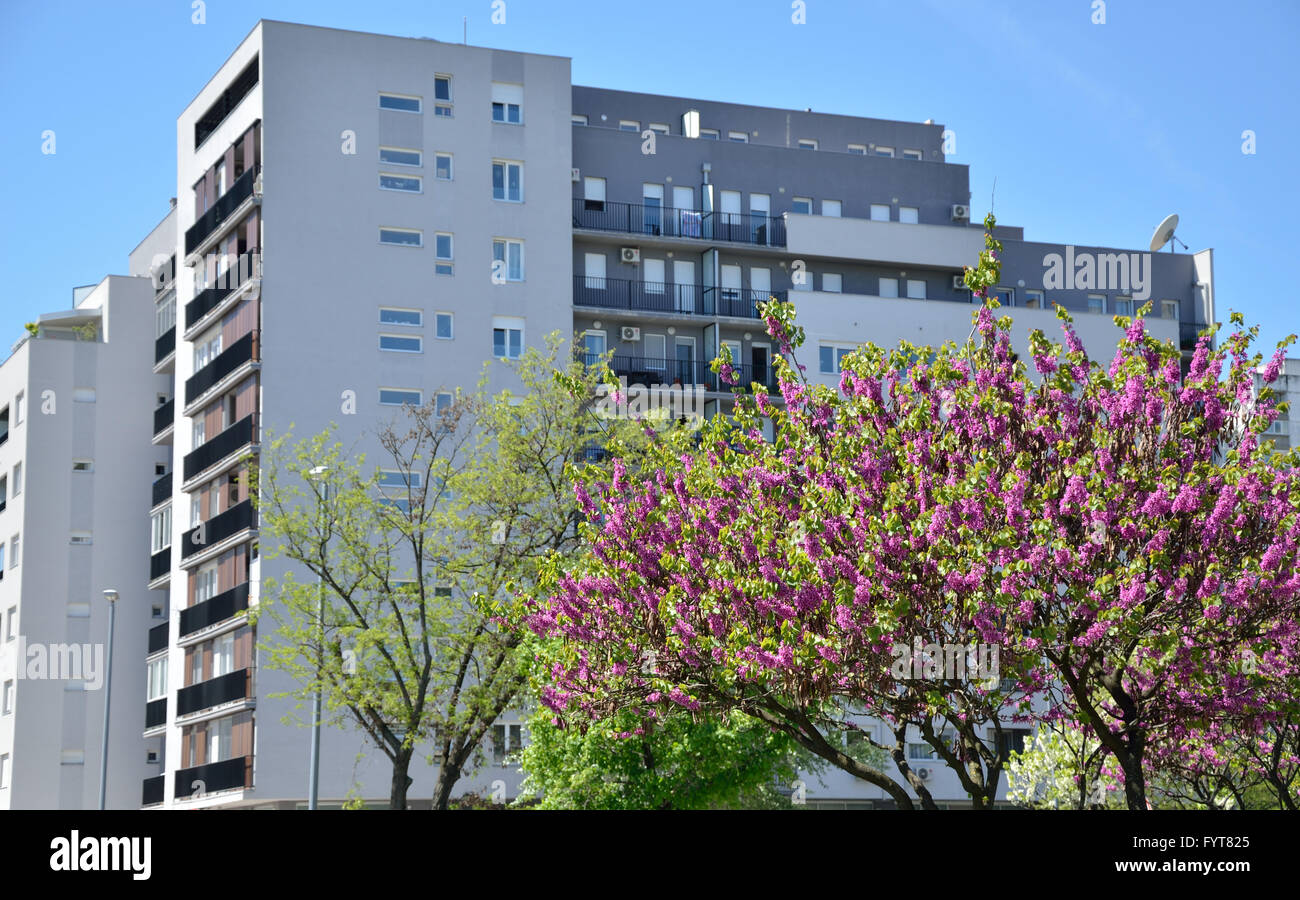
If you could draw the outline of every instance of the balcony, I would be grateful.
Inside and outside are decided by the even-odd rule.
[[[755,380],[766,387],[773,394],[779,390],[775,373],[771,366],[758,367],[757,375],[753,364],[733,362],[732,368],[739,382],[734,386],[724,383],[712,370],[708,363],[615,354],[609,363],[615,375],[626,378],[628,383],[650,387],[663,385],[691,387],[699,384],[709,391],[730,393],[737,387],[747,391]],[[587,365],[594,365],[599,358],[593,354],[578,354]]]
[[[155,340],[155,365],[162,362],[165,358],[174,353],[176,342],[176,328],[173,326]]]
[[[1180,340],[1180,349],[1186,352],[1191,352],[1195,350],[1200,332],[1210,327],[1204,323],[1191,323],[1179,322]]]
[[[252,668],[244,668],[180,689],[177,693],[177,716],[183,716],[251,697],[251,686]]]
[[[186,559],[244,530],[254,527],[254,516],[251,500],[245,500],[184,533],[182,548],[182,560]],[[195,542],[195,531],[203,532],[201,541]]]
[[[181,611],[180,618],[180,635],[182,639],[211,626],[231,619],[248,609],[249,603],[249,584],[246,582]]]
[[[252,331],[235,341],[185,382],[185,402],[187,407],[227,376],[244,365],[258,360],[257,331]]]
[[[243,756],[224,761],[197,766],[179,770],[174,775],[175,796],[178,800],[197,799],[204,795],[222,791],[247,788],[252,786],[252,756]]]
[[[785,301],[787,292],[753,291],[748,289],[705,287],[698,285],[680,285],[579,275],[574,277],[574,306],[683,315],[724,316],[758,319],[757,304],[775,298]]]
[[[146,707],[145,730],[161,727],[166,724],[168,699],[164,697],[147,703]]]
[[[155,507],[165,502],[171,498],[172,494],[172,473],[169,472],[155,480],[152,485],[151,507]]]
[[[164,799],[165,776],[159,775],[143,779],[142,788],[142,806],[160,805]]]
[[[149,629],[148,635],[147,654],[151,655],[166,649],[169,641],[169,623],[164,622]]]
[[[150,580],[151,582],[168,575],[171,569],[171,548],[167,547],[151,556],[150,563]]]
[[[250,168],[237,178],[227,191],[205,212],[196,221],[185,233],[185,253],[188,257],[229,218],[231,214],[253,195],[257,170]]]
[[[153,425],[153,434],[155,437],[159,435],[174,424],[175,412],[175,404],[174,397],[155,409]]]
[[[230,426],[185,456],[183,460],[183,476],[185,483],[245,447],[256,444],[257,435],[254,415],[249,415]]]
[[[651,204],[590,200],[576,197],[573,201],[573,228],[657,237],[684,238],[711,241],[722,241],[762,246],[784,247],[786,243],[785,223],[783,217],[764,214],[727,213],[675,208]]]
[[[185,327],[187,331],[192,328],[209,313],[218,307],[227,297],[240,288],[251,279],[260,277],[260,255],[255,250],[240,255],[235,263],[217,275],[214,284],[201,291],[185,305]]]

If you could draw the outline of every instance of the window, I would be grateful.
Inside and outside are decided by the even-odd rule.
[[[72,470],[75,472],[83,472],[88,473],[93,472],[93,460],[85,459],[74,459],[72,462]]]
[[[435,95],[435,117],[451,117],[453,113],[452,100],[452,80],[450,75],[435,75],[434,81]]]
[[[230,758],[232,750],[232,733],[233,717],[227,716],[208,723],[208,746],[207,763],[211,763],[224,761]]]
[[[799,139],[797,145],[799,149],[816,150],[818,149],[818,142],[814,139]]]
[[[899,222],[909,224],[919,224],[919,209],[914,207],[901,206],[899,209]]]
[[[906,286],[907,297],[911,299],[926,299],[926,281],[922,279],[907,279]]]
[[[206,366],[222,352],[222,329],[218,327],[201,336],[193,344],[194,364],[194,372],[198,371]]]
[[[10,561],[9,565],[10,569],[18,567],[20,557],[20,535],[16,534],[12,536],[10,543]]]
[[[1098,314],[1105,314],[1106,310],[1106,298],[1104,295],[1092,294],[1088,294],[1088,312]]]
[[[891,217],[890,212],[890,206],[887,204],[870,204],[870,219],[873,221],[890,221]]]
[[[493,199],[514,202],[522,202],[522,163],[496,160],[492,164],[493,194]]]
[[[421,113],[421,99],[417,97],[401,95],[380,93],[379,98],[379,107],[383,109],[417,113]]]
[[[379,188],[387,190],[418,193],[422,192],[422,179],[418,176],[403,176],[386,173],[379,173]]]
[[[379,388],[379,404],[384,405],[398,406],[405,405],[420,406],[422,402],[422,392],[417,389],[391,389]]]
[[[172,514],[171,507],[169,506],[151,516],[151,552],[157,554],[171,545],[172,529]]]
[[[422,151],[385,147],[379,147],[379,158],[382,163],[405,166],[418,167],[422,166]]]
[[[822,215],[830,217],[840,217],[842,213],[842,203],[838,200],[822,200]]]
[[[147,700],[151,701],[163,698],[167,695],[167,665],[168,659],[166,655],[147,664]]]
[[[453,394],[449,392],[438,392],[435,396],[435,410],[438,415],[444,415],[450,408],[453,401]]]
[[[899,296],[898,291],[899,286],[898,279],[882,277],[879,280],[879,288],[878,295],[883,298],[896,298]]]
[[[720,140],[720,133],[717,129],[701,128],[699,135],[700,139],[715,140]]]
[[[192,446],[196,448],[200,447],[206,440],[206,417],[201,417],[197,416],[193,419],[192,426]]]
[[[584,209],[590,211],[603,211],[606,197],[606,178],[587,176],[584,180]]]
[[[576,125],[584,126],[588,125],[588,118],[586,115],[578,114],[571,114],[571,124]]]
[[[848,153],[856,155],[865,155],[867,150],[866,145],[860,144],[848,144],[847,151]]]
[[[522,124],[523,84],[512,84],[492,83],[492,121],[507,124]]]
[[[640,132],[640,125],[639,121],[627,120],[620,120],[619,125],[619,131]]]
[[[418,335],[397,335],[379,334],[379,350],[384,351],[418,353],[422,352],[422,338]]]
[[[157,304],[155,312],[155,337],[161,337],[174,328],[176,323],[176,304],[174,295],[170,295],[162,302]]]
[[[819,346],[819,367],[822,374],[835,374],[840,373],[843,359],[855,349],[847,346],[837,346],[824,344]]]
[[[9,715],[13,713],[14,691],[14,680],[9,680],[4,682],[3,689],[3,696],[0,702],[0,714]]]
[[[493,356],[499,358],[518,359],[522,352],[524,319],[515,317],[493,316]]]
[[[1115,300],[1115,314],[1123,316],[1132,316],[1134,313],[1134,305],[1131,297],[1119,296]]]
[[[923,151],[916,149],[904,149],[902,152],[902,157],[907,159],[918,160],[923,160]]]
[[[438,180],[449,181],[453,179],[453,158],[451,154],[439,153],[435,153],[435,178]]]
[[[828,273],[823,273],[821,277],[822,279],[822,290],[826,292],[835,292],[837,293],[842,291],[842,277],[840,274]]]
[[[649,123],[648,129],[659,134],[668,135],[672,133],[669,125],[660,123]]]
[[[420,310],[393,308],[379,308],[379,320],[381,324],[419,327],[423,325],[423,315]]]
[[[894,148],[883,146],[876,146],[873,151],[875,156],[891,158],[894,156]]]
[[[418,472],[408,472],[392,469],[381,469],[378,478],[378,482],[381,487],[404,488],[410,488],[419,489],[422,484],[422,475]]]
[[[380,227],[379,232],[379,243],[401,246],[422,247],[422,232],[418,230]]]
[[[14,419],[13,423],[15,426],[22,423],[24,417],[25,393],[20,390],[15,397],[13,406],[14,412]],[[1163,301],[1166,302],[1177,302],[1175,301]]]
[[[0,789],[9,788],[9,780],[10,758],[9,754],[0,754]]]
[[[96,390],[93,388],[83,388],[74,388],[73,398],[75,402],[92,403],[96,402]]]
[[[1008,760],[1012,752],[1023,754],[1026,740],[1031,733],[1030,729],[1004,729],[998,737],[998,752],[1004,763]]]
[[[1039,290],[1025,290],[1024,306],[1027,308],[1036,309],[1045,309],[1044,295],[1043,291]]]
[[[494,764],[500,766],[506,764],[507,755],[516,755],[522,748],[522,726],[518,724],[498,724],[493,726],[492,734],[493,756]]]
[[[792,211],[796,213],[807,214],[811,214],[812,210],[812,202],[811,198],[801,197],[795,197],[792,201]]]
[[[453,110],[452,106],[444,104],[435,104],[435,116],[448,118],[453,116]]]
[[[18,614],[18,608],[16,605],[9,608],[6,620],[6,628],[5,637],[6,641],[11,641],[15,639],[17,634],[17,627],[16,622]],[[0,554],[0,560],[2,560],[2,554]]]
[[[493,270],[494,282],[503,279],[507,281],[518,282],[524,280],[523,242],[519,240],[507,239],[493,239]]]
[[[1180,318],[1180,303],[1178,300],[1166,299],[1160,300],[1160,314],[1162,318],[1177,320]]]
[[[14,465],[12,478],[13,488],[13,496],[17,496],[21,494],[23,483],[23,463],[19,462]]]
[[[435,314],[435,338],[448,340],[453,339],[453,313],[448,313],[440,312]]]
[[[435,274],[442,275],[450,275],[454,274],[453,236],[448,233],[435,233],[435,240]]]
[[[745,132],[737,131],[728,131],[728,140],[732,142],[748,143],[749,139],[749,135]]]
[[[1014,289],[1008,288],[995,288],[990,292],[1003,307],[1014,307],[1015,293]]]
[[[217,594],[219,563],[210,563],[199,570],[195,577],[195,591],[194,600],[195,604],[209,600]]]

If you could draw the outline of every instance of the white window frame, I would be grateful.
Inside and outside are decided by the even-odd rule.
[[[454,238],[454,233],[446,232],[435,232],[434,248],[435,254],[435,275],[454,275],[454,261],[455,257]],[[439,240],[445,236],[448,240],[449,251],[447,255],[442,255],[438,245]]]
[[[812,197],[792,197],[791,202],[791,212],[798,214],[804,214],[811,215],[814,211],[814,202]],[[802,213],[794,207],[801,202],[807,204],[807,209]]]
[[[818,348],[818,372],[823,375],[836,375],[842,373],[842,358],[857,349],[857,345],[831,341],[833,342],[820,342]],[[832,350],[833,370],[829,371],[823,368],[822,350],[827,349]]]
[[[379,179],[379,189],[387,191],[405,193],[415,193],[419,194],[423,193],[423,176],[407,174],[405,175],[396,173],[379,171],[378,175]],[[403,188],[385,186],[383,180],[387,177],[414,181],[416,186],[414,190]]]
[[[391,92],[379,92],[378,99],[378,108],[390,112],[399,112],[417,115],[422,114],[423,104],[422,97],[414,95],[408,95]],[[417,109],[405,109],[382,105],[385,98],[404,100],[413,100],[416,104]]]
[[[379,162],[384,165],[389,166],[400,166],[408,168],[422,168],[423,156],[423,151],[418,149],[397,147],[393,146],[379,146]],[[418,161],[414,163],[408,163],[384,158],[385,151],[390,151],[400,153],[413,153],[418,157]]]
[[[423,353],[423,336],[416,334],[393,334],[379,333],[378,338],[378,349],[383,352],[418,354]],[[396,341],[413,341],[417,343],[415,349],[391,346],[384,346],[385,339],[390,339]]]
[[[525,347],[525,324],[526,320],[522,317],[494,316],[492,322],[493,335],[492,356],[497,359],[519,359],[523,354]],[[506,352],[504,356],[497,356],[495,336],[497,331],[504,331],[504,346]],[[518,355],[510,355],[511,342],[510,333],[514,331],[518,331]]]
[[[386,327],[423,327],[424,322],[423,311],[419,309],[410,308],[388,307],[380,307],[378,320],[380,324]],[[411,313],[415,313],[418,321],[412,322],[385,321],[384,312]]]
[[[389,246],[418,249],[423,247],[423,230],[390,226],[378,226],[378,243],[384,246]],[[416,243],[390,241],[384,239],[385,233],[398,234],[414,234],[417,239]]]
[[[423,404],[422,398],[423,394],[422,389],[393,387],[387,387],[381,386],[378,390],[378,404],[385,406],[402,406],[410,404],[417,407]],[[387,401],[383,399],[384,392],[400,392],[404,394],[414,394],[416,399],[413,401],[405,399],[395,402],[391,400]]]
[[[496,254],[498,245],[502,246],[504,268],[505,272],[505,282],[520,283],[526,281],[526,270],[524,240],[516,238],[494,237],[492,243],[492,258],[494,267],[497,260]],[[509,260],[511,245],[516,245],[518,249],[518,277],[510,277],[509,268]]]
[[[749,143],[749,135],[747,132],[739,131],[728,131],[728,142]]]
[[[170,504],[151,516],[151,552],[156,554],[171,546],[172,538],[172,509]]]
[[[842,217],[842,200],[824,199],[822,202],[822,216],[829,217]]]
[[[146,665],[146,700],[150,702],[167,697],[168,693],[167,687],[168,677],[168,656],[164,654],[158,658],[150,661]]]
[[[633,132],[640,134],[641,131],[640,122],[632,120],[619,120],[618,130],[626,132]]]
[[[1179,321],[1181,316],[1181,300],[1166,298],[1160,300],[1159,304],[1160,316],[1166,319],[1170,319],[1174,321]],[[1172,316],[1167,314],[1168,309],[1167,304],[1172,304]]]
[[[907,279],[905,287],[907,299],[927,299],[927,283],[925,279]]]
[[[847,145],[847,153],[855,155],[867,155],[867,146],[864,144],[857,144],[851,143]]]
[[[571,114],[571,125],[584,126],[588,126],[588,116],[584,114]]]
[[[1046,304],[1045,291],[1036,289],[1025,289],[1024,304],[1025,308],[1046,309]],[[1039,302],[1035,305],[1030,304],[1031,299],[1035,299]]]
[[[878,280],[878,290],[877,297],[893,299],[899,297],[899,279],[895,277],[891,277],[881,276]],[[889,292],[886,289],[886,285],[890,285]]]
[[[919,224],[919,208],[907,206],[899,206],[899,217],[898,221],[903,224]]]
[[[667,135],[671,135],[671,129],[669,125],[662,123],[649,123],[647,127],[650,130],[659,134]]]
[[[877,145],[873,150],[873,155],[886,158],[894,158],[895,154],[895,150],[893,147]]]
[[[1108,308],[1107,297],[1103,294],[1095,294],[1091,293],[1087,295],[1087,308],[1089,313],[1105,315]],[[1099,309],[1094,311],[1093,304],[1094,300],[1099,302]]]
[[[871,203],[869,207],[869,215],[871,221],[883,221],[887,222],[892,220],[892,208],[890,204]],[[883,218],[877,214],[883,210]]]
[[[436,340],[454,340],[454,313],[443,311],[435,311],[434,316],[435,332],[434,336]],[[448,334],[444,336],[440,332],[440,321],[445,317],[448,324]]]
[[[823,272],[821,276],[823,292],[842,293],[843,289],[842,274],[838,273],[829,273]]]
[[[716,140],[720,140],[721,137],[719,129],[707,128],[702,127],[699,131],[699,135],[700,139]]]
[[[796,145],[796,149],[815,150],[813,151],[819,150],[819,141],[816,139],[798,139]]]
[[[434,156],[435,157],[434,176],[436,181],[454,181],[454,154],[440,151],[435,151]],[[448,164],[447,169],[448,174],[445,178],[438,174],[440,169],[439,162],[442,159],[446,159]]]
[[[518,83],[492,82],[490,99],[491,107],[491,121],[496,124],[502,124],[514,126],[523,126],[524,85]],[[511,107],[517,108],[518,121],[511,121],[509,117]],[[502,109],[502,118],[498,119],[496,115],[496,108],[499,104]]]
[[[924,156],[923,151],[909,148],[902,151],[902,158],[904,158],[919,161],[923,160]]]
[[[1114,304],[1115,310],[1115,315],[1130,316],[1135,316],[1138,306],[1131,295],[1116,295]],[[1123,309],[1127,305],[1127,312]]]
[[[523,203],[525,198],[524,165],[523,161],[495,158],[491,161],[493,171],[499,166],[503,166],[503,178],[502,183],[503,197],[497,197],[495,193],[495,183],[493,187],[493,200],[498,202]],[[510,167],[518,167],[518,199],[509,198],[509,173]]]

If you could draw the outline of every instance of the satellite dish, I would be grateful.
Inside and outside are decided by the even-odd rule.
[[[1179,223],[1179,215],[1171,214],[1164,219],[1156,228],[1150,242],[1150,252],[1157,252],[1172,240],[1175,240],[1175,231]]]

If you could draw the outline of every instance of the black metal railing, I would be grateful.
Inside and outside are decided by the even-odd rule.
[[[188,530],[183,534],[182,559],[187,558],[243,530],[254,527],[254,515],[251,500],[244,501]]]
[[[251,167],[237,178],[220,198],[187,229],[185,237],[185,252],[188,256],[213,233],[245,200],[252,196],[257,170]]]
[[[169,355],[173,353],[175,349],[176,339],[176,328],[174,325],[155,340],[155,364],[160,362]]]
[[[768,246],[785,246],[787,241],[784,217],[758,213],[705,212],[700,210],[668,207],[655,204],[595,200],[575,198],[573,202],[573,228],[662,237],[680,237]]]
[[[148,702],[146,706],[145,728],[149,729],[161,726],[166,723],[167,715],[167,698],[162,698]]]
[[[205,794],[221,791],[249,787],[251,783],[252,758],[245,756],[179,770],[175,774],[175,797],[182,800],[199,797]]]
[[[152,554],[150,561],[150,581],[160,578],[169,573],[171,568],[171,548],[168,547],[156,553]]]
[[[709,287],[704,290],[703,304],[706,314],[754,319],[759,319],[758,304],[775,298],[783,302],[787,299],[787,291],[759,291],[748,289],[720,287]]]
[[[244,364],[258,359],[257,331],[251,331],[235,341],[185,382],[185,403],[188,405],[232,372]]]
[[[143,779],[142,786],[142,806],[147,806],[161,804],[164,799],[165,776],[159,775]]]
[[[168,400],[163,404],[156,408],[154,413],[153,434],[156,436],[165,430],[174,423],[175,411],[175,405],[174,398]]]
[[[1195,350],[1199,337],[1199,333],[1209,327],[1207,324],[1196,322],[1193,323],[1181,322],[1179,326],[1180,330],[1180,348],[1185,351],[1190,351]]]
[[[243,447],[256,441],[255,417],[250,414],[227,428],[184,457],[183,462],[183,479],[187,481]]]
[[[757,304],[775,296],[784,302],[787,292],[756,291],[748,289],[707,287],[701,285],[661,283],[578,275],[574,279],[574,304],[580,306],[689,315],[728,316],[758,319]]]
[[[198,293],[194,298],[185,305],[185,329],[191,329],[206,315],[221,304],[224,299],[252,278],[260,277],[260,268],[261,262],[259,253],[255,250],[240,255],[233,264],[216,276],[214,283]]]
[[[152,487],[151,506],[157,506],[172,497],[172,472],[161,476],[153,482]]]
[[[246,582],[181,611],[180,618],[180,634],[182,638],[208,627],[228,620],[248,609],[249,595],[249,584]]]
[[[177,693],[177,715],[181,716],[250,697],[252,668],[244,668],[180,689]]]
[[[149,629],[148,636],[147,653],[152,654],[167,648],[169,640],[169,623],[164,622]]]
[[[747,390],[755,380],[770,392],[779,390],[772,365],[754,367],[752,363],[732,363],[732,369],[736,382],[733,386],[713,372],[710,363],[615,354],[609,362],[615,375],[625,377],[629,385],[656,386],[662,385],[690,387],[701,384],[707,390],[728,393],[737,387]],[[596,354],[579,353],[578,358],[588,365],[594,365],[599,358]]]

